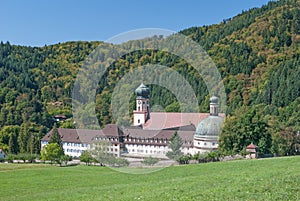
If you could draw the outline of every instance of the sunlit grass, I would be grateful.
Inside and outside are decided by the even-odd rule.
[[[76,166],[60,168],[55,166],[40,164],[0,164],[0,171],[1,184],[0,193],[0,200],[114,200],[215,200],[300,200],[300,157],[285,157],[260,160],[250,160],[212,163],[178,166],[173,166],[146,174],[137,174],[123,173],[110,168],[94,166]],[[129,169],[134,173],[145,173],[143,168]],[[118,169],[128,172],[128,169]]]

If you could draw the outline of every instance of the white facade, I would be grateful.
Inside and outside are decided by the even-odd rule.
[[[211,151],[219,149],[218,148],[218,137],[210,136],[205,136],[201,137],[195,137],[194,140],[194,153],[192,154],[200,153],[200,154]]]
[[[97,146],[97,141],[101,143],[102,142],[109,142],[105,145],[106,147],[106,153],[108,153],[112,154],[116,157],[120,157],[122,152],[123,152],[122,147],[117,138],[110,138],[102,136],[101,137],[97,137],[94,142],[96,143],[93,145]],[[93,147],[90,148],[93,149]]]
[[[139,112],[135,111],[134,114],[134,124],[132,125],[137,126],[145,124],[146,120],[146,112],[140,111],[142,112]]]
[[[63,147],[65,155],[69,155],[69,156],[77,158],[80,157],[83,152],[91,149],[91,145],[89,144],[82,143],[78,143],[64,142],[63,145]],[[107,153],[111,153],[115,156],[120,158],[121,150],[119,143],[115,143],[111,142],[109,146],[107,146]],[[49,142],[43,141],[42,140],[41,147],[42,148]]]
[[[124,155],[139,157],[150,157],[163,158],[167,158],[166,155],[167,152],[172,150],[166,145],[158,145],[140,144],[125,144],[125,148],[127,152],[128,153]]]
[[[90,149],[90,144],[80,143],[64,142],[63,145],[64,153],[67,155],[74,157],[80,157],[82,153],[86,150]],[[42,141],[41,144],[41,149],[46,145],[49,143],[46,141]]]
[[[149,99],[147,98],[138,97],[137,99],[136,97],[136,111],[145,111],[147,112],[149,108]]]
[[[137,110],[133,111],[133,125],[136,126],[142,125],[145,124],[148,119],[149,115],[149,100],[148,98],[138,97],[136,99],[136,109]]]
[[[82,153],[90,148],[90,145],[88,144],[76,143],[64,142],[63,145],[64,153],[67,155],[74,157],[80,157],[80,156]]]

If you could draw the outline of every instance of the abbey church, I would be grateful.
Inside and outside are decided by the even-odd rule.
[[[75,157],[79,157],[82,152],[90,148],[92,144],[98,140],[106,140],[110,142],[110,146],[107,148],[107,152],[111,153],[118,157],[149,157],[166,158],[166,153],[170,150],[169,145],[171,137],[177,132],[183,143],[181,150],[184,154],[189,154],[193,155],[197,153],[202,153],[218,149],[218,138],[221,126],[224,120],[225,114],[219,114],[218,98],[213,95],[210,99],[210,113],[185,113],[163,112],[151,112],[149,102],[150,89],[142,83],[135,91],[136,97],[136,107],[133,113],[133,121],[132,126],[128,127],[122,128],[115,124],[109,124],[101,130],[79,129],[69,129],[57,128],[61,137],[65,154]],[[41,141],[41,147],[45,146],[49,141],[52,134],[52,130],[44,136]]]

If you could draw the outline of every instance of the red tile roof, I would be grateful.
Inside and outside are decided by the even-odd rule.
[[[246,149],[254,149],[259,148],[257,146],[252,143],[246,147],[248,148]]]
[[[91,143],[92,139],[96,136],[101,134],[101,131],[99,130],[80,129],[72,129],[58,128],[58,131],[61,137],[62,142],[82,143]],[[49,141],[51,137],[53,130],[53,129],[45,135],[41,140],[44,141]]]
[[[123,133],[116,124],[107,124],[106,127],[101,130],[81,129],[72,129],[58,128],[58,131],[61,137],[62,142],[82,143],[91,143],[94,138],[98,136],[114,137],[118,137],[119,135],[123,135]],[[46,134],[41,140],[44,141],[49,141],[51,137],[53,130],[52,130]]]
[[[115,124],[108,124],[102,129],[102,133],[106,136],[119,137],[117,136],[123,135],[123,131]]]
[[[150,119],[145,123],[144,128],[146,130],[157,130],[166,129],[185,126],[193,124],[196,128],[199,123],[199,122],[210,115],[209,113],[185,113],[165,112],[151,112],[150,115]],[[220,116],[225,117],[225,115],[223,114],[219,114]]]

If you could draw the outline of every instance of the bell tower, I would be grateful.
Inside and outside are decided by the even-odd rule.
[[[218,116],[219,105],[218,102],[218,97],[214,96],[213,95],[210,99],[210,115],[213,116]]]
[[[136,97],[136,110],[133,111],[134,118],[133,119],[133,125],[136,126],[145,124],[148,119],[150,119],[149,100],[150,89],[142,83],[135,91]]]

